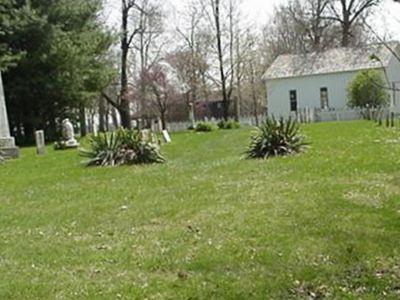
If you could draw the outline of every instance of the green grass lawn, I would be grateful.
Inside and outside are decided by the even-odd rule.
[[[375,299],[380,298],[399,299],[400,290],[400,132],[379,127],[367,122],[309,124],[301,129],[312,144],[306,153],[288,158],[278,158],[267,161],[250,161],[240,158],[249,141],[250,129],[211,132],[207,134],[185,133],[174,134],[172,144],[163,147],[169,163],[163,165],[109,168],[84,168],[76,151],[56,152],[49,148],[46,157],[36,157],[34,148],[22,149],[21,158],[0,166],[0,299],[281,299],[296,298]]]

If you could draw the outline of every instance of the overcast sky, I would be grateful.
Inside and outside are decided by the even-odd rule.
[[[400,40],[400,4],[396,4],[391,0],[384,0],[384,3],[379,11],[377,11],[373,19],[377,30],[382,34],[386,34],[390,33],[394,39]],[[274,6],[289,1],[287,0],[242,0],[242,10],[248,21],[257,23],[261,25],[266,23],[272,14]],[[107,0],[108,2],[106,15],[108,19],[109,24],[113,24],[113,26],[118,26],[119,12],[119,3],[122,1],[116,0]],[[166,0],[169,4],[177,10],[187,1],[184,0]],[[169,22],[174,22],[173,17]]]

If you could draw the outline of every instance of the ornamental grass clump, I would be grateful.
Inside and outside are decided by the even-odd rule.
[[[214,130],[215,129],[215,125],[211,123],[207,122],[199,122],[196,124],[195,131],[198,132],[210,132]]]
[[[273,117],[269,118],[258,127],[256,128],[256,132],[252,135],[250,145],[245,154],[249,158],[253,159],[258,158],[265,159],[276,156],[285,156],[301,152],[307,145],[303,137],[300,133],[300,127],[298,123],[290,118],[288,119],[281,118],[277,120]]]
[[[80,149],[80,155],[89,159],[85,162],[87,166],[114,166],[127,165],[142,164],[163,163],[166,161],[160,150],[159,144],[151,138],[149,140],[145,139],[139,130],[127,130],[121,129],[111,133],[102,133],[91,137],[89,141],[90,149]]]
[[[219,129],[229,130],[230,129],[239,129],[240,127],[240,123],[236,121],[232,120],[228,120],[228,121],[223,120],[219,122],[218,121],[218,125]]]

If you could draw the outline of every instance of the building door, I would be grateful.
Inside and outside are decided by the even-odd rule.
[[[290,93],[290,108],[291,112],[296,112],[297,110],[297,91],[295,90],[291,90]]]

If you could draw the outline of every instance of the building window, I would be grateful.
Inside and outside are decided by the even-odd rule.
[[[297,91],[295,90],[291,90],[290,93],[290,108],[292,112],[295,111],[297,111]]]
[[[329,107],[328,88],[324,87],[320,89],[320,94],[321,108],[324,109],[328,109]]]

